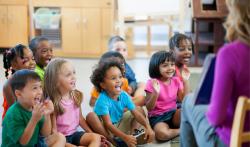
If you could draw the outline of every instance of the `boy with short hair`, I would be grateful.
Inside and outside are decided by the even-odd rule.
[[[46,100],[42,102],[43,95],[41,81],[40,77],[33,71],[24,69],[26,70],[20,70],[16,72],[12,77],[10,81],[11,89],[17,100],[8,110],[2,124],[3,128],[2,133],[2,146],[8,147],[27,146],[39,146],[38,143],[39,133],[46,137],[46,141],[48,146],[61,147],[65,145],[65,137],[58,133],[51,134],[52,127],[51,126],[51,120],[50,115],[54,110],[53,104],[50,100]]]
[[[39,75],[42,80],[42,82],[44,78],[45,68],[50,61],[53,57],[53,49],[51,44],[49,40],[49,39],[43,36],[38,36],[34,38],[30,41],[29,47],[32,51],[37,65],[36,64],[35,72]]]

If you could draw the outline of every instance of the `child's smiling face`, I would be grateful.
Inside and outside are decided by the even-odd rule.
[[[61,93],[63,93],[74,90],[76,86],[76,81],[75,70],[73,66],[70,62],[67,62],[63,64],[60,71],[59,70],[58,81],[58,85]]]
[[[36,63],[35,62],[33,54],[31,50],[27,48],[24,48],[23,51],[23,58],[19,57],[19,56],[14,59],[11,64],[11,65],[14,70],[27,69],[34,70],[35,68]]]
[[[107,92],[110,97],[114,99],[118,98],[118,96],[119,96],[121,92],[122,80],[123,77],[121,72],[119,68],[115,66],[114,66],[112,67],[111,67],[106,71],[104,79],[102,83],[100,83],[100,85],[102,88],[103,89]]]
[[[35,57],[35,58],[38,65],[43,67],[47,66],[48,62],[49,63],[53,56],[53,50],[52,46],[49,41],[43,41],[39,42],[36,52]]]
[[[114,43],[112,51],[116,51],[123,55],[124,58],[127,58],[128,54],[127,47],[126,43],[123,41],[119,41],[115,43]]]
[[[32,108],[36,103],[41,101],[42,97],[43,94],[41,81],[37,80],[28,80],[25,86],[22,90],[15,90],[15,94],[19,103],[26,109],[29,110],[33,109]]]
[[[192,45],[189,39],[182,39],[184,40],[180,40],[179,45],[179,47],[175,47],[174,52],[175,52],[177,65],[185,65],[189,64],[192,54]]]
[[[170,79],[172,76],[173,78],[173,76],[175,72],[175,63],[172,61],[167,61],[167,59],[164,63],[160,64],[159,69],[160,73],[162,78],[166,79]]]

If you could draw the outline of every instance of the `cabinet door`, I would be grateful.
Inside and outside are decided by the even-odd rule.
[[[8,23],[9,45],[11,47],[17,44],[17,43],[21,43],[25,45],[29,44],[28,43],[28,11],[26,6],[21,6],[15,5],[17,6],[8,6]]]
[[[82,53],[82,26],[81,13],[81,9],[79,8],[62,8],[61,12],[62,16],[62,44],[63,52],[65,53],[69,53],[68,55],[73,54],[71,55]],[[67,54],[63,54],[65,55],[67,56]]]
[[[0,6],[0,47],[8,47],[8,27],[7,20],[8,22],[7,18],[8,14],[7,16],[7,6]]]
[[[101,33],[102,35],[101,28],[102,25],[101,20],[101,13],[100,8],[84,8],[86,9],[82,9],[83,19],[83,46],[84,54],[86,55],[93,56],[100,55],[101,53]]]
[[[104,9],[102,9],[102,25],[103,23],[102,28],[102,52],[105,52],[108,48],[108,41],[111,36],[112,36],[113,28],[113,19],[114,21],[113,15],[114,17],[112,10],[113,9],[106,8]]]

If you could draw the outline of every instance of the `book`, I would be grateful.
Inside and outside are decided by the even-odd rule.
[[[209,104],[212,93],[214,77],[215,67],[216,58],[215,54],[208,54],[205,59],[203,67],[203,69],[199,83],[196,89],[195,88],[194,96],[193,94],[195,101],[195,105],[202,104]]]

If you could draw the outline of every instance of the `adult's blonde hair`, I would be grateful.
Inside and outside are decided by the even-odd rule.
[[[50,98],[52,101],[54,105],[54,108],[56,115],[60,115],[64,113],[64,110],[61,105],[60,102],[62,99],[62,94],[61,94],[59,89],[60,85],[58,84],[59,82],[59,76],[61,73],[62,68],[65,63],[68,63],[68,61],[63,59],[59,59],[59,58],[51,61],[47,66],[45,71],[44,82],[44,90],[45,96]],[[80,91],[76,90],[74,90],[70,92],[71,97],[74,101],[76,106],[79,107],[80,107],[83,98],[83,94]]]
[[[229,10],[229,14],[225,23],[224,22],[224,26],[226,29],[226,39],[228,39],[228,41],[233,41],[238,39],[249,45],[250,45],[250,1],[248,0],[226,0],[226,3]]]

